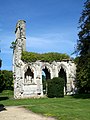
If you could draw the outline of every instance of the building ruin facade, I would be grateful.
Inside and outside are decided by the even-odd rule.
[[[76,67],[73,61],[71,60],[67,60],[57,61],[59,62],[53,61],[52,63],[44,62],[43,62],[39,60],[35,62],[30,62],[26,63],[21,60],[22,51],[25,51],[26,49],[26,43],[25,26],[26,22],[23,20],[21,20],[17,22],[16,27],[15,33],[16,35],[15,46],[13,52],[13,70],[14,88],[14,98],[18,99],[22,98],[37,97],[39,96],[42,97],[44,96],[44,92],[42,80],[42,76],[43,72],[44,72],[46,76],[46,80],[51,79],[55,77],[61,77],[62,75],[63,74],[65,78],[65,82],[64,91],[65,94],[72,94],[73,91],[74,93],[75,84],[74,86],[75,81]]]

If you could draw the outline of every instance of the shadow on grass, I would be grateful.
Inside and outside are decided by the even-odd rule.
[[[74,98],[81,99],[79,98],[83,99],[87,99],[90,98],[90,94],[76,94],[71,96]]]
[[[3,104],[0,104],[0,112],[7,109],[5,107]]]
[[[0,97],[0,101],[9,99],[9,97]]]

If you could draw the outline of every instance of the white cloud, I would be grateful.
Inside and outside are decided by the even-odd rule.
[[[48,34],[41,34],[43,35],[32,37],[34,36],[28,37],[27,36],[26,45],[29,51],[33,51],[33,49],[36,53],[37,51],[39,52],[50,52],[48,51],[52,52],[50,51],[54,52],[58,52],[67,53],[69,54],[73,52],[75,43],[75,39],[74,41],[72,37],[72,39],[70,38],[70,34],[69,32],[66,34],[60,33],[62,34],[57,33],[51,34],[52,33]]]

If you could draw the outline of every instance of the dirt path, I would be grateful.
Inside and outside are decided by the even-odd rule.
[[[0,120],[56,120],[54,118],[46,117],[39,115],[36,114],[21,107],[15,106],[9,106],[11,107],[6,107],[6,110],[1,111],[0,114]]]

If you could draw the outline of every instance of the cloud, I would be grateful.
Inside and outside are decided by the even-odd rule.
[[[51,52],[49,51],[55,52],[66,53],[71,54],[69,53],[73,52],[75,43],[75,39],[74,41],[73,38],[70,38],[70,34],[69,32],[66,34],[60,33],[56,33],[50,34],[52,33],[45,34],[41,34],[43,35],[32,37],[34,36],[29,37],[28,35],[26,42],[27,49],[30,51],[41,52]]]

